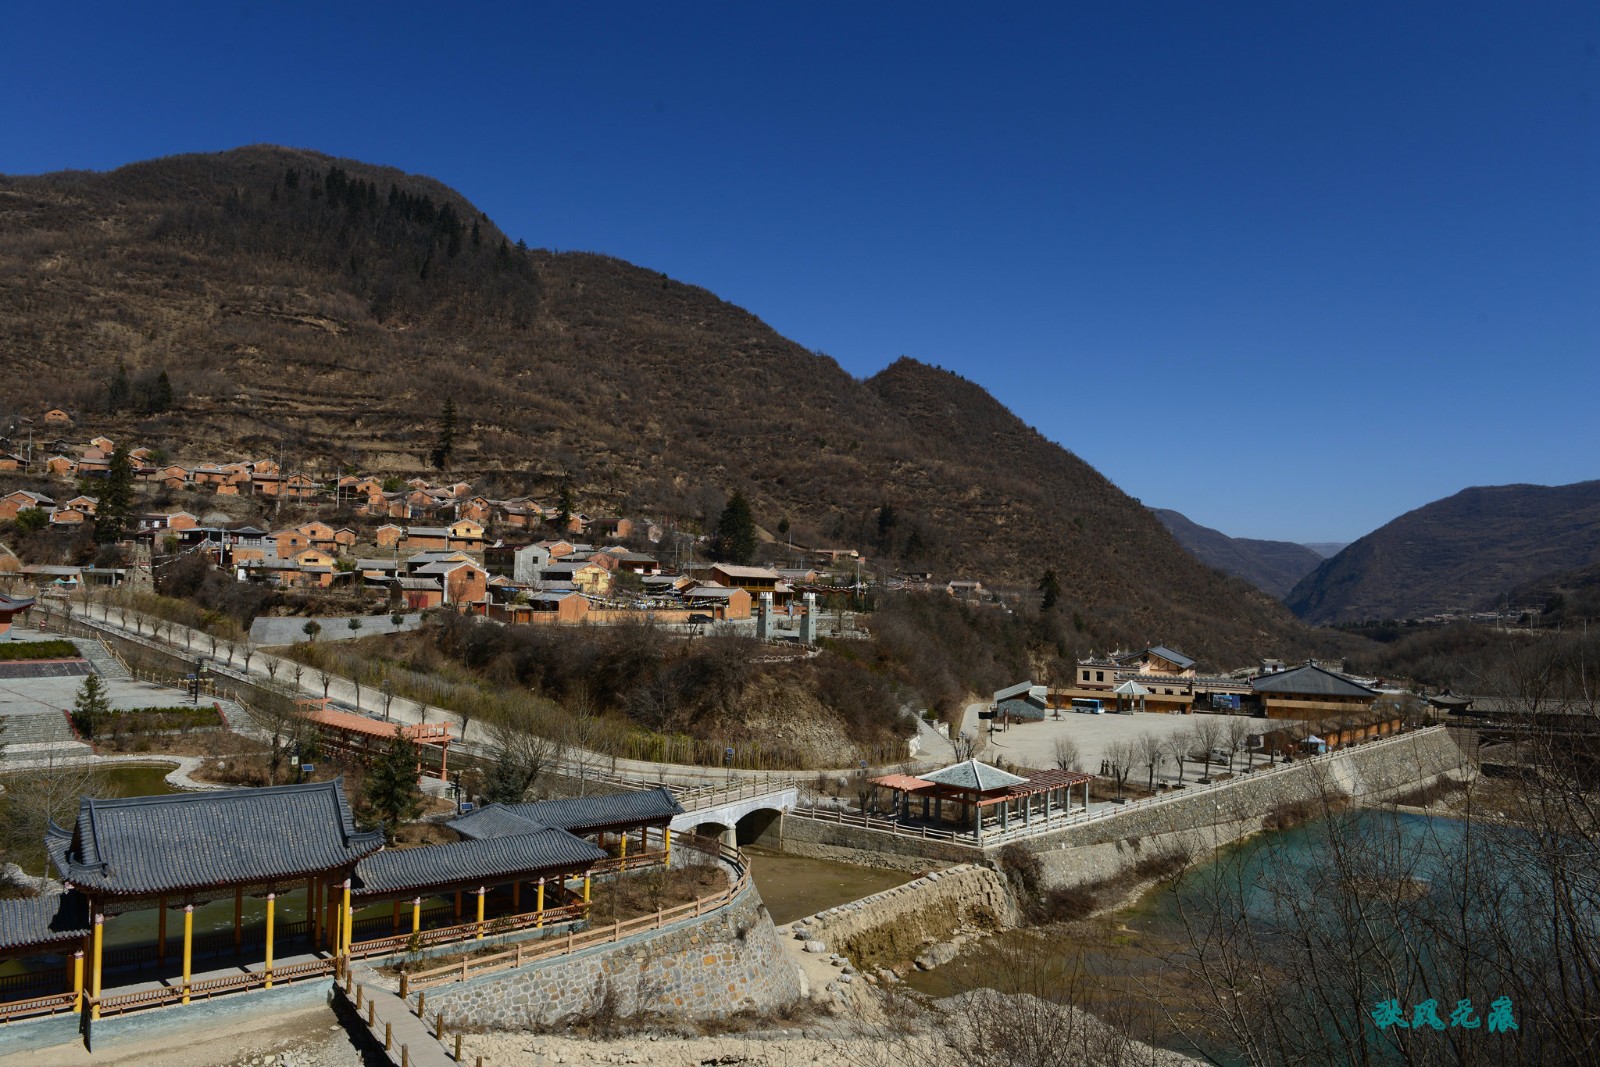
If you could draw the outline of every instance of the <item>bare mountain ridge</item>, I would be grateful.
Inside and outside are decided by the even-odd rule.
[[[1449,611],[1471,611],[1493,606],[1517,589],[1546,577],[1600,563],[1600,480],[1553,487],[1523,484],[1472,488],[1414,510],[1356,541],[1301,580],[1285,601],[1302,618],[1317,624],[1374,619],[1405,619]]]
[[[1214,529],[1197,524],[1180,513],[1169,509],[1152,509],[1154,514],[1188,552],[1203,563],[1249,583],[1279,599],[1286,595],[1298,581],[1317,567],[1323,557],[1310,547],[1290,542],[1232,537]]]
[[[489,491],[549,494],[569,480],[587,511],[648,511],[693,527],[717,513],[724,493],[743,489],[766,528],[788,518],[796,543],[856,543],[880,560],[1032,587],[1046,568],[1057,570],[1082,650],[1165,640],[1219,665],[1311,651],[1311,638],[1275,602],[1192,561],[1153,516],[1083,462],[1021,422],[977,385],[906,358],[863,382],[707,291],[607,256],[518,249],[464,197],[430,180],[310,152],[258,146],[212,155],[172,157],[110,171],[0,179],[0,352],[18,384],[0,403],[29,414],[59,404],[81,411],[80,425],[166,447],[176,458],[283,451],[291,467],[419,470],[444,396],[454,397],[460,421],[452,467]],[[118,360],[133,374],[166,367],[179,393],[179,410],[160,417],[96,413]],[[892,506],[897,522],[881,530],[881,505]]]

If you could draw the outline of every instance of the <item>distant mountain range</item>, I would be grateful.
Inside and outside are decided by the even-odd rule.
[[[1289,542],[1232,537],[1214,529],[1199,525],[1177,511],[1166,509],[1151,509],[1184,549],[1204,564],[1246,581],[1280,599],[1301,579],[1317,567],[1324,557],[1311,547]]]
[[[1309,549],[1323,559],[1331,558],[1347,546],[1350,542],[1306,542],[1303,546]]]
[[[1497,606],[1532,606],[1512,602],[1518,596],[1550,597],[1565,588],[1584,587],[1585,569],[1600,562],[1600,480],[1562,486],[1514,485],[1471,488],[1407,513],[1351,544],[1299,581],[1284,600],[1300,617],[1314,624],[1414,618],[1441,613],[1480,610]]]

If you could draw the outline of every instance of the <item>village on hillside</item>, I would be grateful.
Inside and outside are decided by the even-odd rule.
[[[686,624],[749,620],[764,605],[788,618],[803,616],[820,599],[845,597],[877,578],[854,548],[815,548],[771,543],[768,566],[712,559],[706,537],[681,534],[647,518],[586,515],[570,499],[548,504],[529,497],[490,498],[467,481],[347,473],[321,479],[285,470],[272,458],[218,457],[206,462],[173,463],[158,450],[140,446],[125,449],[132,486],[126,514],[113,517],[115,536],[107,537],[102,487],[109,483],[118,443],[100,434],[74,446],[65,439],[74,419],[59,408],[37,420],[62,438],[22,452],[0,440],[0,477],[31,481],[33,487],[0,492],[0,519],[24,531],[51,530],[58,553],[89,559],[32,558],[14,546],[0,548],[0,576],[33,584],[42,592],[69,593],[82,585],[150,587],[165,559],[199,553],[236,580],[309,595],[356,596],[373,612],[414,612],[444,606],[511,623],[603,623],[648,615],[657,622]],[[945,583],[945,591],[966,601],[996,603],[981,582],[962,577]],[[931,588],[930,575],[888,577],[894,587]],[[181,501],[184,506],[157,507],[156,500]]]

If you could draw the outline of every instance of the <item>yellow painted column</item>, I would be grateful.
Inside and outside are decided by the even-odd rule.
[[[624,830],[620,836],[620,869],[624,871],[627,869],[627,857],[629,834]]]
[[[92,967],[90,993],[93,1002],[92,1017],[97,1020],[100,1016],[99,1000],[102,986],[102,959],[104,914],[96,913],[93,917]]]
[[[590,903],[591,895],[591,885],[590,874],[586,871],[584,876],[583,889],[583,903],[586,905]]]
[[[420,896],[413,899],[412,906],[412,934],[420,933],[421,911],[421,900]]]
[[[665,827],[663,833],[665,860],[666,865],[670,867],[671,863],[671,858],[672,836],[670,827]]]
[[[83,991],[84,965],[84,951],[80,949],[74,952],[73,963],[73,980],[72,991],[74,995],[74,1012],[81,1011]]]
[[[272,985],[272,978],[274,951],[275,913],[275,893],[269,893],[266,898],[265,965],[265,988],[271,989]]]
[[[353,911],[351,901],[351,882],[348,878],[343,881],[343,955],[348,955],[353,941]]]
[[[481,885],[477,891],[476,924],[477,922],[476,939],[481,940],[484,935],[485,905],[486,888]]]
[[[536,926],[543,927],[543,918],[545,895],[545,880],[542,876],[537,883],[536,910],[539,916]]]
[[[188,1004],[190,1000],[192,953],[193,912],[195,907],[188,903],[185,907],[183,947],[182,1003]]]

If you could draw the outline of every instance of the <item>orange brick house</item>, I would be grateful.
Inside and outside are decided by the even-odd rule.
[[[0,498],[0,520],[13,521],[22,510],[37,509],[48,512],[54,509],[55,503],[53,499],[38,493],[26,490],[18,490]]]
[[[381,547],[396,547],[406,537],[406,531],[404,527],[392,523],[380,526],[375,532],[374,543]]]

